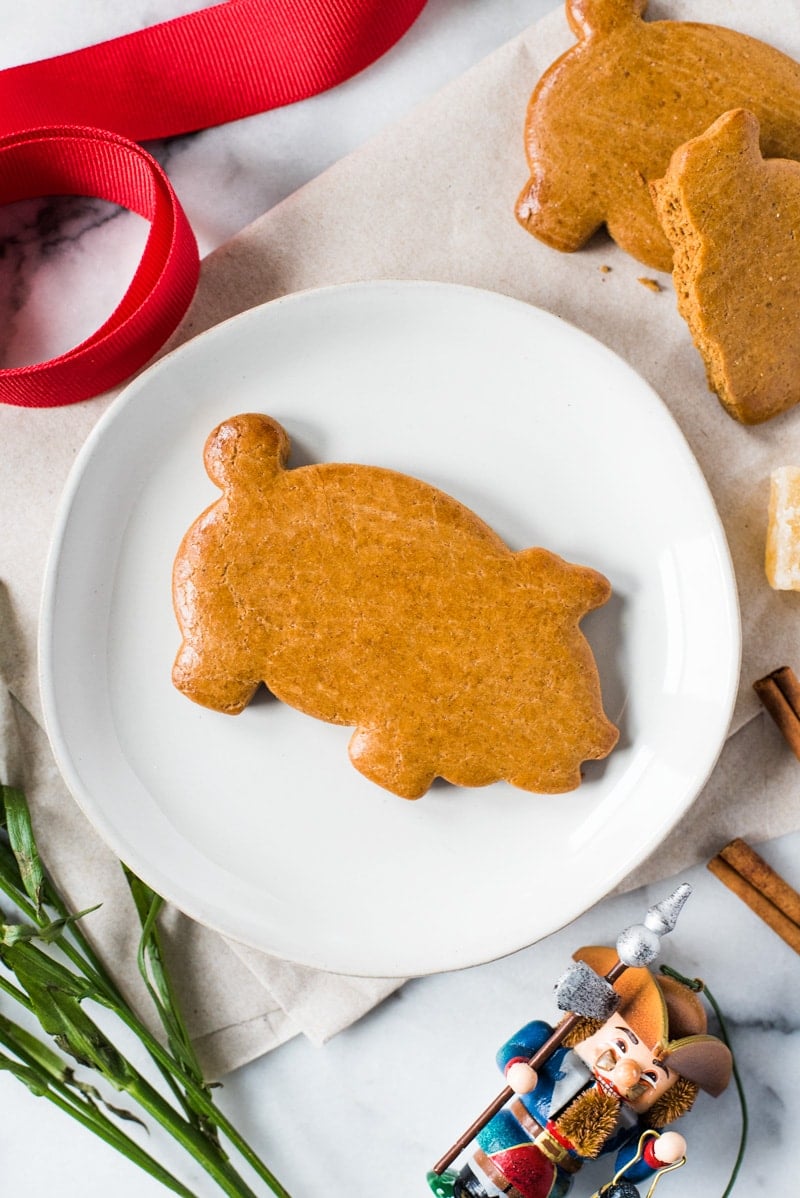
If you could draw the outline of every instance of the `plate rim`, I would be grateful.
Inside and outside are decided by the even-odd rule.
[[[720,731],[714,751],[708,753],[703,770],[696,773],[689,797],[671,812],[669,820],[638,843],[637,851],[605,876],[600,892],[587,899],[582,890],[574,903],[562,901],[562,913],[550,929],[514,946],[503,945],[492,956],[465,954],[419,971],[404,968],[393,971],[340,966],[341,962],[320,962],[318,955],[289,954],[281,947],[282,960],[347,976],[403,978],[466,968],[510,955],[559,930],[607,896],[624,878],[645,861],[690,809],[712,773],[725,745],[738,692],[742,655],[742,625],[736,576],[725,530],[711,490],[686,437],[671,410],[652,385],[619,354],[590,333],[552,312],[504,293],[481,287],[423,279],[378,279],[313,287],[273,298],[216,323],[157,359],[130,380],[97,420],[78,451],[60,496],[50,539],[41,594],[38,640],[38,674],[45,729],[61,776],[77,804],[108,847],[121,861],[129,857],[125,840],[103,808],[84,787],[69,746],[60,732],[52,657],[54,653],[53,622],[63,543],[68,531],[71,513],[87,467],[109,428],[120,419],[152,377],[172,368],[174,360],[194,351],[198,344],[225,337],[230,326],[256,319],[263,310],[301,303],[335,293],[372,290],[385,291],[422,289],[447,293],[466,293],[527,310],[537,319],[554,323],[590,343],[619,368],[623,368],[649,396],[672,429],[684,459],[703,493],[725,588],[726,627],[731,641],[724,689],[726,701],[718,708]],[[226,927],[211,915],[199,894],[194,902],[186,900],[186,887],[176,887],[183,893],[179,901],[172,893],[163,896],[189,917],[230,939],[264,953],[275,951]],[[141,875],[164,875],[163,869],[149,869],[149,861]],[[142,858],[130,865],[138,874]]]

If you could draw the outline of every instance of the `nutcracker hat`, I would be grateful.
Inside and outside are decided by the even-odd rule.
[[[732,1068],[732,1058],[729,1048],[716,1037],[707,1033],[707,1015],[699,996],[689,988],[668,977],[655,977],[647,968],[627,968],[613,985],[621,997],[618,1011],[663,1063],[713,1096],[720,1094],[728,1084]],[[599,975],[606,975],[617,961],[616,950],[607,947],[591,946],[579,949],[573,954],[575,959],[584,962]]]

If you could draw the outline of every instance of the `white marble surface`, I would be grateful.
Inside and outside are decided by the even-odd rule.
[[[500,1087],[492,1059],[498,1043],[531,1017],[554,1017],[549,989],[576,946],[608,941],[670,887],[659,887],[607,900],[562,932],[511,958],[464,972],[414,981],[357,1025],[319,1050],[300,1038],[227,1078],[220,1099],[296,1198],[409,1198],[427,1193],[423,1173]],[[306,103],[153,148],[166,165],[205,252],[555,5],[552,0],[430,0],[422,18],[398,47],[361,77]],[[797,996],[800,960],[700,867],[686,873],[696,890],[664,955],[676,968],[705,978],[726,1009],[751,1108],[750,1144],[737,1194],[796,1193],[794,1142],[800,1107],[792,1072],[800,1065]],[[6,366],[52,356],[99,324],[123,290],[142,244],[143,222],[84,201],[25,203],[0,211],[0,354]],[[0,1073],[0,1159],[4,1193],[83,1198],[141,1198],[166,1192]],[[199,7],[188,0],[130,0],[124,8],[85,0],[0,0],[0,67],[53,54]],[[685,1122],[691,1160],[684,1170],[662,1181],[658,1196],[682,1198],[722,1194],[735,1153],[740,1120],[734,1089],[715,1102],[703,1095]],[[764,855],[800,887],[800,833],[764,845]],[[150,1140],[201,1198],[218,1192],[154,1135]],[[581,1176],[572,1193],[588,1197],[608,1174],[595,1172]],[[497,885],[511,872],[508,845],[497,845]],[[535,869],[535,845],[523,857]]]

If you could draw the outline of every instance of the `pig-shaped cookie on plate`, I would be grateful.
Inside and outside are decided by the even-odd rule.
[[[420,798],[438,775],[459,786],[482,786],[501,779],[525,790],[554,793],[578,787],[582,761],[607,755],[619,736],[604,714],[593,652],[577,626],[582,616],[609,598],[609,582],[593,569],[572,565],[540,547],[514,552],[470,510],[429,484],[390,470],[353,464],[320,464],[286,470],[290,442],[282,426],[266,416],[250,414],[226,420],[208,437],[205,468],[224,494],[189,528],[176,555],[172,594],[183,641],[172,672],[176,687],[196,702],[232,715],[244,709],[262,680],[277,698],[324,721],[355,727],[349,746],[350,760],[366,777],[404,798]]]
[[[642,20],[647,0],[566,0],[567,18],[579,41],[547,69],[532,95],[527,115],[525,136],[530,178],[516,204],[519,223],[538,238],[561,251],[577,251],[603,223],[619,246],[655,269],[671,270],[672,250],[656,218],[647,183],[664,175],[674,149],[705,131],[723,112],[743,106],[755,114],[760,124],[763,156],[800,159],[800,64],[762,42],[726,28],[690,22]]]

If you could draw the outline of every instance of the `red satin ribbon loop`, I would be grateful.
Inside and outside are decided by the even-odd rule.
[[[195,239],[171,185],[157,162],[135,143],[215,125],[299,100],[330,88],[370,65],[403,35],[425,5],[425,0],[231,0],[82,50],[0,72],[0,203],[48,195],[94,195],[138,212],[152,223],[141,262],[121,303],[106,323],[85,342],[56,359],[32,366],[0,370],[0,402],[32,407],[64,405],[94,396],[125,379],[152,357],[179,323],[196,289],[199,265]]]
[[[199,260],[195,238],[168,178],[153,157],[128,139],[99,129],[57,127],[22,131],[0,139],[0,203],[41,196],[69,194],[99,197],[133,210],[152,223],[140,263],[124,297],[108,321],[88,339],[61,356],[44,363],[0,371],[0,400],[21,406],[61,406],[94,396],[125,379],[154,354],[176,327],[189,304],[197,284]]]

